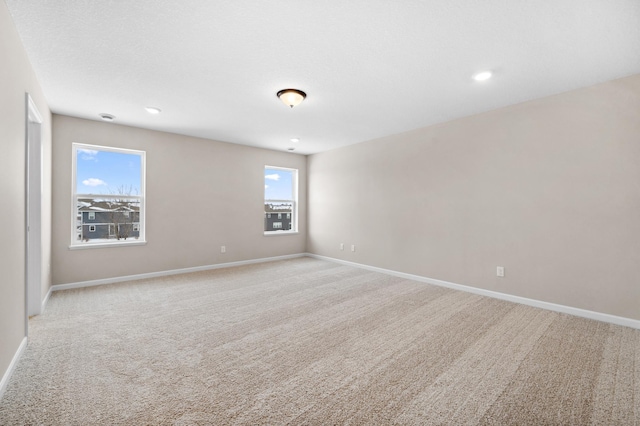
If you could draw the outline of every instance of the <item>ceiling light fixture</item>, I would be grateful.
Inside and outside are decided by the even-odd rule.
[[[103,121],[113,121],[115,118],[116,117],[110,114],[104,113],[103,113],[99,114],[99,115]]]
[[[300,104],[306,97],[306,93],[302,91],[295,89],[284,89],[277,92],[277,97],[281,99],[284,104],[292,108]]]
[[[291,138],[290,141],[294,143],[297,143],[301,140],[298,138]]]
[[[477,81],[485,81],[491,78],[492,76],[492,72],[490,71],[484,71],[478,73],[473,76],[473,79]]]
[[[159,114],[161,111],[161,109],[154,107],[145,107],[145,109],[148,113],[153,114]]]

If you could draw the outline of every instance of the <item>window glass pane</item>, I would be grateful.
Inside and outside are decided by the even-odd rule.
[[[137,240],[140,236],[140,199],[128,199],[100,197],[101,198],[78,198],[77,209],[76,240],[86,242],[107,242],[112,240],[121,241]],[[86,234],[91,231],[91,235]]]
[[[265,200],[293,200],[293,170],[286,170],[265,168]]]
[[[78,148],[76,162],[76,192],[80,194],[141,195],[141,172],[142,158],[140,154],[115,152]]]

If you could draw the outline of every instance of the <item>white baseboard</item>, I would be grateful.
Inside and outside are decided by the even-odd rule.
[[[63,290],[101,285],[136,280],[144,279],[202,271],[233,267],[252,264],[269,262],[290,259],[294,258],[305,257],[305,253],[287,255],[272,257],[255,259],[240,261],[194,267],[170,270],[124,276],[80,282],[54,285],[50,288],[53,291]]]
[[[5,392],[8,385],[10,379],[15,369],[17,364],[25,349],[28,341],[27,337],[24,337],[7,369],[2,378],[0,382],[0,400],[1,400]]]
[[[136,280],[194,272],[217,269],[303,257],[309,257],[333,262],[399,277],[449,288],[530,306],[600,321],[633,328],[640,329],[640,320],[628,318],[562,305],[522,297],[464,285],[436,279],[396,271],[343,260],[309,253],[296,254],[255,259],[211,265],[171,270],[102,279],[64,284],[53,285],[43,303],[43,312],[46,303],[52,291],[71,289]]]
[[[52,293],[52,287],[50,287],[45,297],[42,302],[40,314],[44,313],[46,306],[47,303]]]
[[[385,269],[338,259],[309,253],[305,254],[310,257],[342,264],[359,268],[426,283],[494,298],[558,312],[600,321],[628,327],[636,329],[640,329],[640,321],[633,319],[562,305],[522,297],[449,282],[416,275]]]

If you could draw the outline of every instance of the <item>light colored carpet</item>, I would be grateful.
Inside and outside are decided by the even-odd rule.
[[[44,314],[30,321],[30,341],[0,404],[1,425],[46,424],[82,425],[155,424],[195,425],[200,424],[290,424],[294,425],[373,424],[435,425],[439,424],[640,425],[640,331],[510,303],[309,258],[290,260],[53,293]]]

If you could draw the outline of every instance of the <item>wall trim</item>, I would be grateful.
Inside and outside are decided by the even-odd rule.
[[[51,286],[51,291],[56,291],[79,288],[130,281],[166,276],[195,272],[218,269],[261,263],[305,257],[306,253],[299,253],[297,254],[285,255],[272,257],[230,262],[218,264],[162,271],[117,277],[79,282],[64,284],[59,284]]]
[[[308,257],[324,260],[399,277],[471,293],[517,303],[562,313],[628,327],[636,329],[640,329],[640,320],[622,317],[548,302],[493,291],[426,277],[396,271],[367,265],[310,253],[306,253]]]
[[[49,287],[49,289],[45,297],[42,302],[41,310],[41,314],[44,313],[46,306],[47,303],[52,293],[52,287]]]
[[[0,400],[1,400],[5,392],[11,377],[18,363],[18,362],[27,346],[27,337],[25,336],[22,341],[17,350],[12,360],[2,378],[0,382]]]

